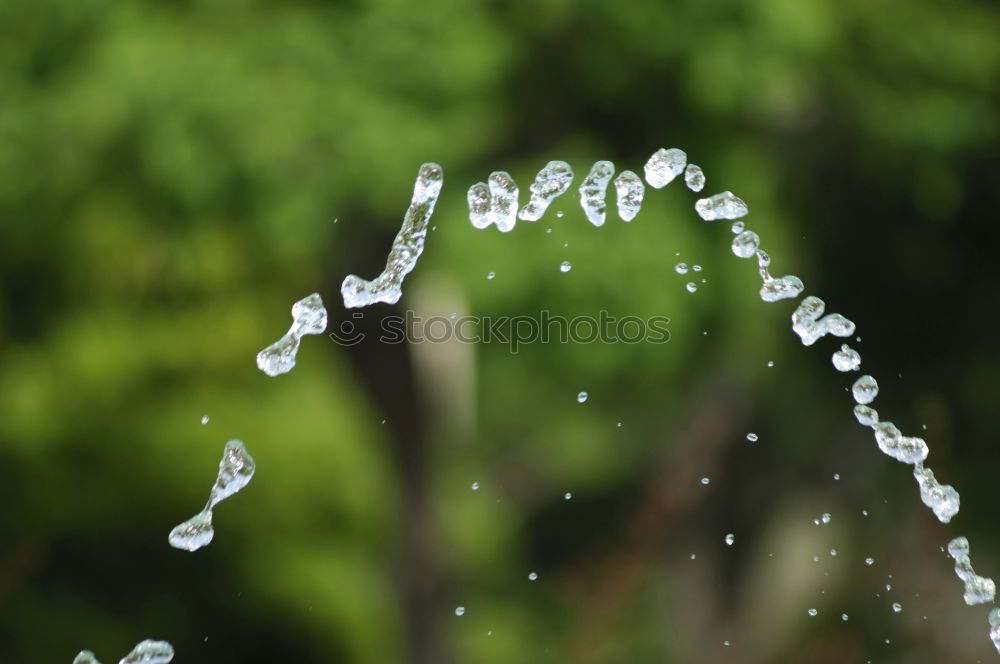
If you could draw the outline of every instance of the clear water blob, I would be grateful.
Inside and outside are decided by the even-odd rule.
[[[616,194],[616,203],[619,217],[624,221],[628,222],[635,218],[639,211],[644,197],[645,187],[640,177],[630,170],[625,170],[615,178],[614,183]]]
[[[877,410],[874,409],[866,405],[856,405],[854,408],[854,414],[859,423],[865,426],[873,427],[879,422]]]
[[[926,442],[922,438],[904,436],[898,428],[891,422],[877,422],[873,427],[877,444],[880,450],[887,455],[903,463],[912,464],[920,463],[925,460],[929,452]]]
[[[609,161],[604,160],[595,162],[579,188],[580,204],[588,220],[595,226],[602,226],[605,222],[607,205],[606,200],[606,194],[608,186],[614,173],[614,164]]]
[[[207,414],[202,416],[200,421],[202,425],[206,425],[210,422],[210,418]]]
[[[366,306],[376,302],[394,304],[402,297],[402,281],[414,268],[423,250],[428,226],[443,183],[443,170],[438,164],[426,163],[420,167],[415,183],[410,205],[407,210],[400,230],[394,240],[383,272],[373,280],[367,281],[356,275],[348,275],[340,286],[345,308]]]
[[[572,268],[572,264],[568,261],[563,261],[560,265],[560,272],[564,273],[569,272]]]
[[[685,170],[687,156],[685,152],[676,148],[665,149],[660,148],[648,159],[644,167],[644,172],[647,183],[655,189],[662,189]]]
[[[700,483],[703,485],[708,485],[710,482],[710,478],[706,477],[702,477],[704,478],[701,478]]]
[[[825,309],[825,304],[820,298],[813,296],[806,296],[792,315],[793,330],[800,338],[804,346],[812,345],[819,339],[829,334],[843,338],[851,336],[855,330],[855,324],[838,313],[833,313],[823,316]]]
[[[798,296],[804,289],[804,285],[800,278],[794,275],[786,275],[778,278],[774,278],[769,275],[763,282],[760,291],[760,296],[763,301],[771,303],[786,299],[792,299]]]
[[[743,221],[739,220],[733,222],[730,228],[732,233],[735,235],[742,233],[745,229],[745,225]]]
[[[684,172],[685,185],[693,192],[700,192],[704,187],[706,180],[703,170],[698,166],[694,164],[688,164]]]
[[[563,496],[564,500],[568,501],[572,499],[573,495],[571,492],[565,492]]]
[[[758,440],[758,435],[755,433],[751,432],[746,434],[746,439],[750,442],[757,442]]]
[[[488,184],[480,182],[471,185],[467,193],[467,200],[469,208],[469,216],[470,222],[476,229],[483,229],[490,225],[491,222],[488,216],[491,199]]]
[[[735,537],[733,533],[728,533],[727,535],[726,533],[724,540],[726,544],[726,545],[730,546],[734,545]]]
[[[686,289],[689,293],[693,293],[697,291],[697,285],[693,282],[688,282],[685,287]]]
[[[849,618],[848,614],[844,613],[842,613],[841,616],[841,620],[845,622],[846,622],[850,619]]]
[[[576,399],[578,403],[584,403],[588,400],[589,396],[586,391],[580,391],[577,396]]]
[[[539,172],[529,188],[531,195],[529,201],[519,212],[518,218],[525,221],[538,221],[544,214],[551,203],[568,190],[574,177],[572,169],[566,161],[554,160],[549,162]],[[558,217],[563,216],[557,212]]]
[[[846,344],[842,344],[841,348],[833,353],[832,358],[832,362],[835,368],[841,372],[846,372],[858,370],[861,363],[861,358],[858,352],[851,348]]]
[[[461,617],[464,616],[465,612],[465,607],[463,606],[459,606],[455,608],[454,612],[457,617]]]
[[[163,641],[147,640],[141,642],[127,655],[119,661],[119,664],[167,664],[174,658],[174,650],[170,643]]]
[[[922,463],[917,463],[914,467],[913,473],[918,485],[922,502],[933,511],[937,519],[943,523],[948,523],[958,512],[960,508],[960,495],[952,486],[940,484],[936,479],[931,469],[924,467]]]
[[[242,441],[233,439],[227,442],[219,466],[218,475],[204,509],[193,517],[175,527],[169,535],[168,540],[172,547],[193,552],[209,544],[215,535],[212,523],[213,509],[217,504],[238,492],[248,484],[255,471],[255,464]]]
[[[538,575],[536,572],[532,572],[528,574],[528,579],[531,581],[535,581],[538,579]]]
[[[818,614],[818,610],[814,608],[811,608],[807,610],[807,614],[812,617],[814,617]]]
[[[702,269],[701,265],[695,264],[691,266],[692,271],[696,272],[700,272]]]
[[[728,190],[710,197],[699,199],[695,205],[695,210],[704,221],[727,220],[734,220],[746,216],[748,212],[748,207],[744,201]]]
[[[759,248],[760,244],[760,239],[758,235],[752,231],[743,231],[734,237],[732,244],[732,252],[737,256],[743,258],[750,258],[754,256]]]
[[[471,485],[471,490],[475,492],[479,490],[480,486],[479,482],[478,481],[474,481]]]
[[[964,600],[969,606],[993,602],[995,595],[995,584],[992,579],[975,574],[971,564],[969,543],[967,538],[959,536],[950,541],[947,548],[949,555],[955,560],[955,573],[963,582],[965,587]]]
[[[866,374],[857,379],[852,386],[852,394],[855,401],[861,405],[866,405],[872,402],[877,397],[879,389],[877,382],[872,376]]]
[[[277,341],[260,351],[255,358],[259,369],[269,376],[274,377],[291,371],[295,366],[301,338],[306,335],[318,335],[323,333],[327,326],[327,313],[319,293],[314,293],[293,304],[292,311],[293,322],[286,334]]]
[[[490,197],[490,204],[486,219],[502,232],[510,232],[516,225],[519,194],[519,189],[510,174],[504,171],[495,171],[488,177],[487,181]]]
[[[677,274],[684,275],[688,273],[689,269],[686,263],[681,262],[676,265],[674,269]]]
[[[898,613],[902,612],[902,607],[901,603],[895,601],[892,605],[892,609],[894,613]]]

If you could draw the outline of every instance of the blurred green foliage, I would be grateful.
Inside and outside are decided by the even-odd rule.
[[[569,193],[542,220],[505,235],[466,222],[465,189],[494,170],[510,170],[523,190],[549,158],[571,161],[579,179],[597,158],[636,171],[656,147],[680,146],[707,171],[707,193],[730,188],[748,201],[775,274],[798,273],[812,292],[858,323],[866,369],[883,381],[878,407],[911,433],[923,423],[939,477],[962,491],[961,533],[971,535],[977,570],[997,574],[994,423],[1000,367],[991,319],[1000,276],[995,268],[1000,15],[990,2],[789,0],[636,2],[140,2],[13,0],[0,10],[0,662],[67,662],[84,646],[110,662],[143,638],[167,638],[183,662],[410,662],[969,661],[990,655],[984,612],[968,609],[938,547],[959,531],[938,525],[920,504],[907,469],[879,455],[838,391],[850,382],[829,368],[830,341],[804,350],[787,329],[790,303],[760,303],[753,266],[731,256],[727,228],[698,223],[680,183],[652,192],[635,222],[590,228]],[[446,181],[425,252],[398,307],[373,307],[359,325],[371,333],[386,312],[428,314],[669,316],[669,345],[534,344],[513,355],[501,344],[340,347],[323,338],[306,338],[293,373],[270,380],[254,368],[253,355],[287,328],[291,303],[314,290],[324,295],[333,328],[348,320],[337,291],[346,273],[378,274],[423,161],[442,163]],[[165,534],[205,501],[225,439],[243,438],[259,464],[255,481],[216,511],[217,541],[193,555],[168,548]],[[700,274],[675,275],[679,261],[704,266]],[[825,530],[810,521],[824,510],[836,516]],[[907,609],[896,617],[887,608],[898,597]]]

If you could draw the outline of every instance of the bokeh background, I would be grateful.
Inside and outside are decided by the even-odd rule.
[[[113,662],[143,638],[167,638],[183,662],[419,663],[604,662],[966,662],[995,660],[983,607],[967,608],[943,546],[954,535],[969,535],[977,572],[1000,575],[996,489],[1000,362],[996,339],[1000,98],[1000,16],[994,3],[971,0],[530,1],[150,2],[39,0],[0,4],[0,662],[13,664],[68,662],[84,647]],[[864,369],[880,380],[879,412],[931,445],[931,467],[962,493],[962,513],[945,527],[921,504],[909,468],[882,455],[851,414],[850,377],[832,370],[830,337],[806,349],[790,331],[791,302],[762,303],[754,264],[731,255],[728,224],[703,224],[690,210],[695,197],[679,183],[652,192],[636,221],[591,228],[569,193],[542,220],[505,235],[468,224],[464,191],[494,169],[511,171],[523,191],[548,159],[567,159],[580,177],[599,158],[636,171],[660,147],[682,147],[708,174],[707,194],[729,188],[746,199],[776,274],[797,273],[812,293],[857,323]],[[347,319],[338,288],[345,274],[377,275],[408,203],[418,165],[427,160],[444,166],[445,184],[425,250],[399,305],[368,308],[360,325],[371,332],[387,314],[564,315],[668,316],[672,340],[665,345],[534,344],[512,355],[503,344],[337,345],[325,337],[307,337],[294,372],[272,380],[255,369],[254,355],[288,329],[290,304],[314,290],[323,295],[334,329]],[[244,439],[259,468],[249,487],[216,509],[216,541],[194,555],[167,547],[167,532],[202,506],[229,438]],[[704,268],[683,278],[673,269],[681,261]]]

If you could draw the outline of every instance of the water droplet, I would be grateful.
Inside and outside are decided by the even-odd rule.
[[[705,198],[696,201],[695,210],[704,221],[711,221],[723,219],[732,220],[747,216],[748,208],[745,202],[728,191]]]
[[[759,248],[760,243],[760,239],[758,235],[751,231],[744,231],[735,236],[731,246],[733,254],[738,257],[745,258],[749,258],[754,256]]]
[[[815,617],[818,613],[817,609],[813,608],[809,608],[807,612],[809,616]]]
[[[724,640],[723,643],[725,647],[730,647],[731,644],[729,640]]]
[[[207,414],[202,416],[200,421],[202,425],[206,425],[209,423],[210,419],[208,415]]]
[[[856,370],[860,367],[861,361],[860,355],[846,344],[843,344],[840,349],[833,354],[832,359],[833,365],[838,371],[847,372]]]
[[[688,273],[688,267],[686,263],[678,263],[674,268],[677,273],[683,275]]]
[[[258,368],[267,375],[272,377],[289,372],[294,368],[301,338],[305,335],[318,335],[325,331],[327,324],[327,312],[318,293],[314,293],[293,304],[292,310],[293,324],[282,338],[259,352],[256,358]],[[345,300],[345,306],[356,306],[347,304]]]
[[[634,172],[627,170],[621,173],[614,181],[617,208],[619,216],[623,221],[628,222],[635,218],[640,209],[643,200],[645,189],[641,179]]]
[[[691,269],[695,272],[700,272],[702,268],[700,265],[696,264],[694,264]]]
[[[823,513],[820,518],[820,519],[823,524],[829,524],[832,518],[830,513]]]
[[[659,148],[649,159],[644,167],[645,180],[655,189],[663,188],[684,171],[687,160],[687,156],[684,151],[674,148],[669,149]]]
[[[838,554],[838,552],[835,548],[830,550],[830,556],[832,557],[836,557]]]
[[[871,403],[877,396],[879,389],[876,381],[871,375],[864,375],[856,380],[852,387],[852,393],[855,400],[858,404],[863,405]]]
[[[774,361],[768,361],[767,363],[767,367],[771,368],[775,366],[775,365]]]
[[[169,535],[168,542],[172,547],[193,552],[209,544],[214,536],[212,521],[212,509],[220,502],[236,493],[248,484],[255,471],[255,464],[241,440],[230,440],[226,444],[216,480],[205,508],[195,516],[175,527]]]
[[[538,575],[536,572],[532,572],[528,574],[528,579],[531,581],[535,581],[538,579]]]
[[[978,604],[993,602],[995,594],[995,584],[992,579],[975,574],[969,554],[970,550],[967,538],[963,537],[955,537],[948,545],[948,552],[955,562],[955,573],[963,581],[965,586],[964,601],[970,606]]]
[[[479,483],[474,481],[471,485],[471,490],[474,491],[478,491],[480,487]]]
[[[595,226],[601,226],[605,223],[606,211],[606,191],[609,183],[614,173],[614,164],[609,161],[599,161],[594,164],[589,173],[584,179],[579,189],[580,203],[588,220]]]
[[[695,192],[699,192],[703,189],[706,179],[702,169],[698,166],[694,164],[688,164],[684,172],[685,183],[690,190]]]
[[[564,497],[564,499],[568,501],[572,499],[572,497],[573,497],[571,492],[566,492],[563,497]]]
[[[156,641],[147,639],[141,642],[125,657],[120,660],[119,664],[167,664],[174,658],[174,650],[170,643],[163,641]]]
[[[578,403],[584,403],[588,400],[589,396],[587,392],[582,391],[577,394],[576,399]]]
[[[491,271],[487,273],[487,280],[492,280],[495,278],[496,274],[495,272]]]
[[[732,546],[735,540],[735,537],[733,533],[730,533],[725,535],[724,541],[728,546]]]
[[[697,289],[697,285],[693,282],[688,282],[685,287],[688,292],[692,293],[696,292]]]
[[[756,442],[758,441],[758,437],[756,433],[751,432],[746,435],[746,439],[750,442]]]
[[[568,261],[563,261],[560,265],[560,271],[564,273],[569,272],[572,268],[572,264]]]
[[[529,189],[531,193],[529,201],[519,212],[518,217],[525,221],[539,221],[553,200],[567,191],[571,184],[574,176],[570,165],[563,161],[555,160],[547,163],[545,167],[540,170]],[[557,211],[557,217],[562,217],[561,213]]]
[[[702,477],[704,478],[701,478],[700,483],[703,485],[708,485],[710,482],[710,478],[706,477]]]
[[[402,296],[402,283],[406,275],[412,271],[423,250],[428,225],[443,183],[443,170],[438,164],[425,163],[419,169],[410,205],[405,214],[401,228],[394,240],[383,272],[370,282],[356,275],[348,275],[341,284],[341,291],[345,308],[366,306],[376,302],[395,304]]]
[[[555,213],[557,218],[563,218],[565,213],[561,210],[560,210]]]
[[[741,233],[745,230],[745,225],[743,221],[735,221],[731,226],[731,232],[737,235]]]
[[[456,607],[454,612],[456,616],[460,617],[465,615],[465,607],[463,606],[459,606],[457,607]]]
[[[901,603],[895,601],[892,605],[893,612],[898,613],[902,612],[902,607]]]
[[[849,619],[848,614],[844,613],[841,616],[842,621],[846,622]]]
[[[838,481],[840,480],[840,475],[839,473],[835,473],[833,476],[833,480]]]
[[[873,565],[875,561],[873,558],[869,557],[864,561],[867,566],[871,566]]]

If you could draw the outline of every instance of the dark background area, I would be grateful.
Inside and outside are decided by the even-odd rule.
[[[1000,13],[989,2],[780,0],[659,2],[122,2],[44,0],[0,6],[0,663],[68,662],[84,647],[111,663],[145,637],[170,640],[180,662],[504,662],[967,662],[995,660],[983,607],[967,607],[944,546],[954,535],[968,535],[979,574],[1000,574],[996,489],[1000,364],[996,343],[1000,98]],[[863,371],[879,379],[878,412],[931,446],[928,464],[963,496],[961,513],[947,526],[922,505],[909,467],[883,456],[851,414],[850,375],[830,366],[837,338],[805,348],[789,328],[794,302],[762,303],[754,264],[732,256],[728,224],[702,224],[681,181],[648,195],[636,221],[591,227],[576,202],[575,187],[598,158],[638,172],[658,147],[681,147],[708,175],[705,195],[731,189],[746,200],[775,275],[799,274],[810,293],[857,323]],[[366,308],[360,326],[372,332],[386,314],[664,316],[671,318],[669,344],[531,344],[514,355],[501,344],[337,345],[324,336],[304,338],[296,370],[272,380],[254,368],[254,355],[288,329],[290,304],[316,290],[330,311],[330,331],[349,318],[338,293],[345,274],[378,275],[407,205],[418,166],[428,160],[444,166],[444,186],[423,255],[398,305]],[[512,173],[525,199],[534,174],[551,158],[571,162],[577,181],[540,222],[503,234],[469,225],[464,192],[495,169]],[[169,529],[201,508],[229,438],[242,438],[258,463],[254,481],[215,510],[216,541],[193,555],[167,546]],[[673,266],[682,261],[704,270],[680,277]]]

